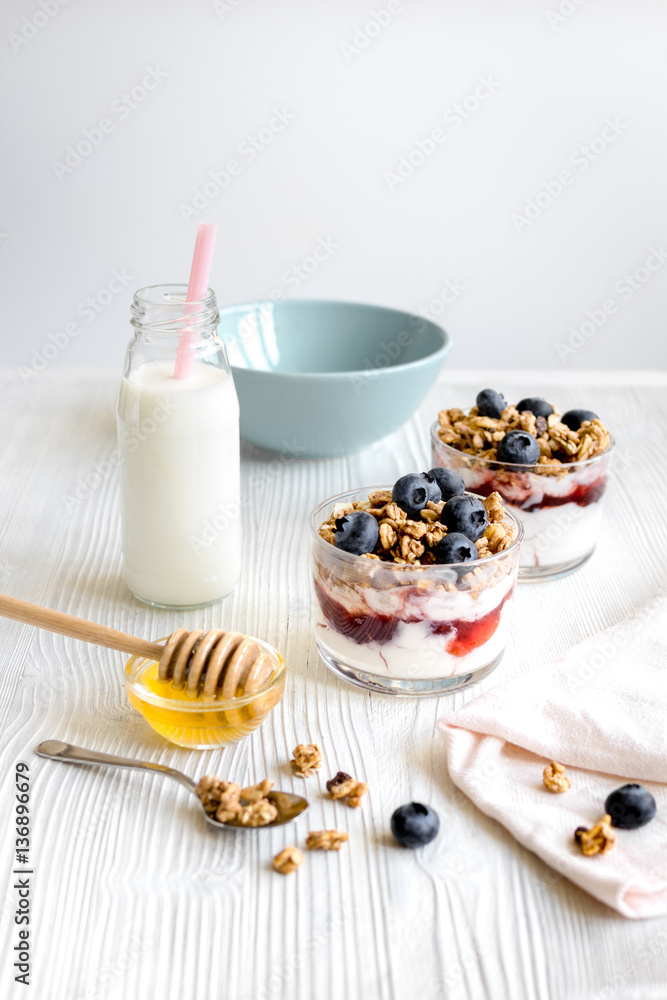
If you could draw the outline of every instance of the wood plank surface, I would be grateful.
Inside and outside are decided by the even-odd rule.
[[[445,372],[426,403],[403,429],[358,456],[322,462],[282,461],[249,446],[243,446],[244,575],[234,594],[211,609],[181,614],[151,610],[132,598],[122,583],[117,469],[114,463],[116,374],[102,371],[46,370],[26,385],[8,368],[0,378],[0,591],[155,640],[177,626],[230,627],[266,638],[285,654],[290,675],[284,699],[262,728],[245,741],[223,751],[182,751],[159,738],[129,705],[123,688],[123,655],[2,619],[0,713],[2,738],[0,777],[3,869],[0,996],[60,1000],[219,1000],[429,1000],[665,1000],[667,920],[629,922],[603,906],[546,866],[458,793],[449,780],[435,721],[485,688],[530,669],[632,612],[665,585],[667,553],[663,498],[667,493],[667,379],[648,373],[625,385],[600,373],[531,381],[530,373],[503,377]],[[519,587],[510,644],[500,668],[482,684],[456,695],[421,701],[365,693],[332,677],[317,656],[314,639],[306,518],[317,501],[345,489],[391,482],[405,472],[431,467],[427,429],[441,405],[468,405],[487,379],[510,398],[544,393],[564,410],[576,405],[596,410],[613,429],[620,449],[598,551],[581,571],[563,581]],[[217,832],[205,824],[184,789],[160,776],[52,763],[34,756],[35,745],[48,738],[163,763],[195,776],[215,772],[246,784],[267,775],[282,787],[310,795],[310,816],[296,827],[247,834]],[[32,778],[33,882],[31,931],[32,991],[12,981],[16,894],[9,868],[14,858],[14,764],[27,760]],[[402,851],[391,840],[388,821],[395,807],[414,798],[431,804],[441,816],[441,834],[421,852]],[[310,853],[298,874],[285,878],[273,872],[270,859],[288,842],[302,844],[308,829],[335,827],[350,830],[350,842],[338,853]],[[368,782],[370,793],[360,810],[324,800],[324,781],[341,768]],[[325,760],[322,772],[305,783],[292,775],[288,762],[294,745],[321,742]]]

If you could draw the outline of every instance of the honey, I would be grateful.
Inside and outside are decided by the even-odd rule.
[[[268,644],[255,640],[274,662],[275,668],[269,680],[255,693],[224,699],[204,699],[200,693],[189,692],[183,687],[175,687],[171,680],[159,680],[157,662],[140,657],[132,657],[126,665],[126,684],[129,701],[157,733],[171,742],[188,749],[210,749],[233,743],[247,736],[257,728],[280,700],[284,691],[286,671],[282,657]]]

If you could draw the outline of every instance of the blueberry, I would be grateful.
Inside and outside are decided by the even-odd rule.
[[[479,416],[488,417],[498,419],[507,405],[506,401],[501,394],[491,389],[484,389],[478,393],[476,400]]]
[[[463,496],[456,496],[447,501],[442,511],[440,520],[447,528],[449,533],[461,533],[473,542],[483,535],[488,524],[488,519],[485,507],[482,501],[473,496],[465,495]]]
[[[336,526],[334,534],[334,543],[337,548],[356,555],[361,555],[372,552],[375,548],[379,539],[379,528],[376,518],[372,515],[365,511],[355,511],[336,519]]]
[[[439,564],[448,564],[468,562],[479,558],[478,551],[474,543],[461,532],[450,532],[440,540],[434,549],[435,562]]]
[[[581,409],[574,409],[566,412],[561,418],[561,422],[565,424],[571,431],[577,431],[583,422],[599,419],[593,411]]]
[[[441,492],[441,500],[446,501],[452,497],[461,494],[465,492],[465,485],[464,481],[460,475],[449,469],[436,467],[430,470],[428,474],[437,482]]]
[[[437,479],[430,473],[425,472],[420,474],[420,476],[427,484],[428,496],[428,500],[434,503],[438,503],[443,499],[440,486]]]
[[[392,500],[413,520],[418,520],[420,511],[425,507],[429,499],[429,484],[417,473],[405,475],[398,479],[392,489]]]
[[[611,823],[613,827],[630,830],[636,829],[648,823],[656,814],[656,803],[654,797],[644,788],[638,784],[631,783],[623,786],[610,793],[605,802],[605,810],[611,817]]]
[[[527,432],[519,430],[514,430],[507,433],[498,444],[497,455],[498,461],[512,464],[533,465],[537,462],[540,456],[540,447],[535,437]]]
[[[439,829],[439,819],[436,813],[428,806],[416,802],[412,802],[396,809],[391,818],[391,830],[394,837],[401,846],[411,848],[419,847],[429,843],[437,836]]]
[[[530,411],[537,417],[541,416],[546,418],[554,413],[554,409],[546,400],[541,397],[528,397],[521,400],[516,407],[519,412]]]

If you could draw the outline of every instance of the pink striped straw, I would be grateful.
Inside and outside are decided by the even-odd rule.
[[[199,302],[206,297],[218,225],[201,223],[198,228],[185,306],[185,315],[192,311],[192,304]],[[196,334],[187,328],[180,336],[174,372],[174,379],[189,379],[194,374]]]

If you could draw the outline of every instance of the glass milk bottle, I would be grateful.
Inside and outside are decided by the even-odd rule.
[[[187,285],[174,284],[148,287],[136,291],[131,309],[134,336],[129,345],[118,405],[118,433],[121,479],[124,570],[125,581],[134,595],[143,601],[161,607],[200,607],[216,602],[233,590],[241,571],[239,405],[224,344],[217,335],[219,316],[215,293],[208,288],[205,299],[185,305]],[[174,378],[177,353],[184,332],[192,355],[187,377]]]

